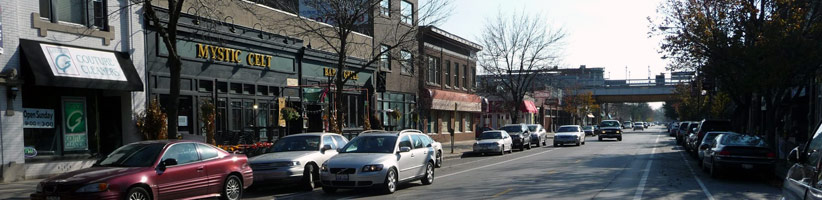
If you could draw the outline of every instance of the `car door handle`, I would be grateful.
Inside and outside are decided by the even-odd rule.
[[[204,170],[204,166],[201,166],[197,168],[197,172],[202,172]]]

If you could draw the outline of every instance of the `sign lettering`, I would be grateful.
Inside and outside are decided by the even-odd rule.
[[[349,79],[354,80],[358,80],[358,73],[353,72],[355,71],[350,71],[346,70],[343,74],[343,78],[345,78],[352,77]],[[327,77],[332,77],[336,76],[336,71],[338,70],[331,68],[323,68],[323,75]]]
[[[197,48],[196,57],[198,58],[211,59],[216,61],[236,63],[240,63],[240,55],[243,51],[234,49],[209,45],[200,44],[196,44]]]
[[[64,98],[62,103],[63,107],[63,126],[64,150],[69,151],[88,150],[87,129],[87,123],[86,108],[85,110],[86,103],[84,99],[74,98]]]
[[[23,108],[23,128],[54,128],[54,109],[43,109]]]
[[[47,57],[47,61],[50,66],[52,71],[55,76],[95,79],[119,81],[127,81],[123,71],[114,53],[110,52],[76,48],[45,44],[40,44],[43,52]]]

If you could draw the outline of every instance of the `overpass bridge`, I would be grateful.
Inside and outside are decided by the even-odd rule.
[[[593,84],[587,84],[575,92],[591,92],[598,103],[618,103],[627,102],[631,103],[648,102],[668,101],[677,100],[674,93],[677,85],[686,85],[690,84],[690,80],[676,79],[658,79],[638,79],[616,80],[605,80],[601,83]]]

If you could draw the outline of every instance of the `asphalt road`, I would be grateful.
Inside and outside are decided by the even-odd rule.
[[[418,181],[400,185],[397,192],[388,196],[368,189],[356,190],[341,190],[334,194],[324,194],[320,188],[307,192],[295,192],[299,189],[286,186],[257,186],[243,194],[246,199],[778,199],[780,195],[779,180],[765,173],[745,172],[736,172],[719,179],[711,178],[698,167],[694,161],[675,144],[673,139],[662,132],[662,127],[653,127],[647,130],[626,133],[621,142],[613,140],[597,141],[595,137],[589,137],[586,145],[575,147],[543,147],[501,156],[466,156],[456,159],[445,160],[443,168],[437,169],[434,184],[425,186]]]

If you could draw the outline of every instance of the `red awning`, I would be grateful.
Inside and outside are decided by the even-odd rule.
[[[537,113],[538,111],[533,101],[526,100],[525,99],[521,105],[520,110],[523,112],[533,113]]]
[[[433,89],[428,89],[428,96],[424,99],[429,106],[430,104],[430,109],[435,110],[444,110],[453,111],[455,108],[455,104],[458,111],[473,112],[481,112],[482,105],[482,101],[480,96],[471,94],[441,90]]]

